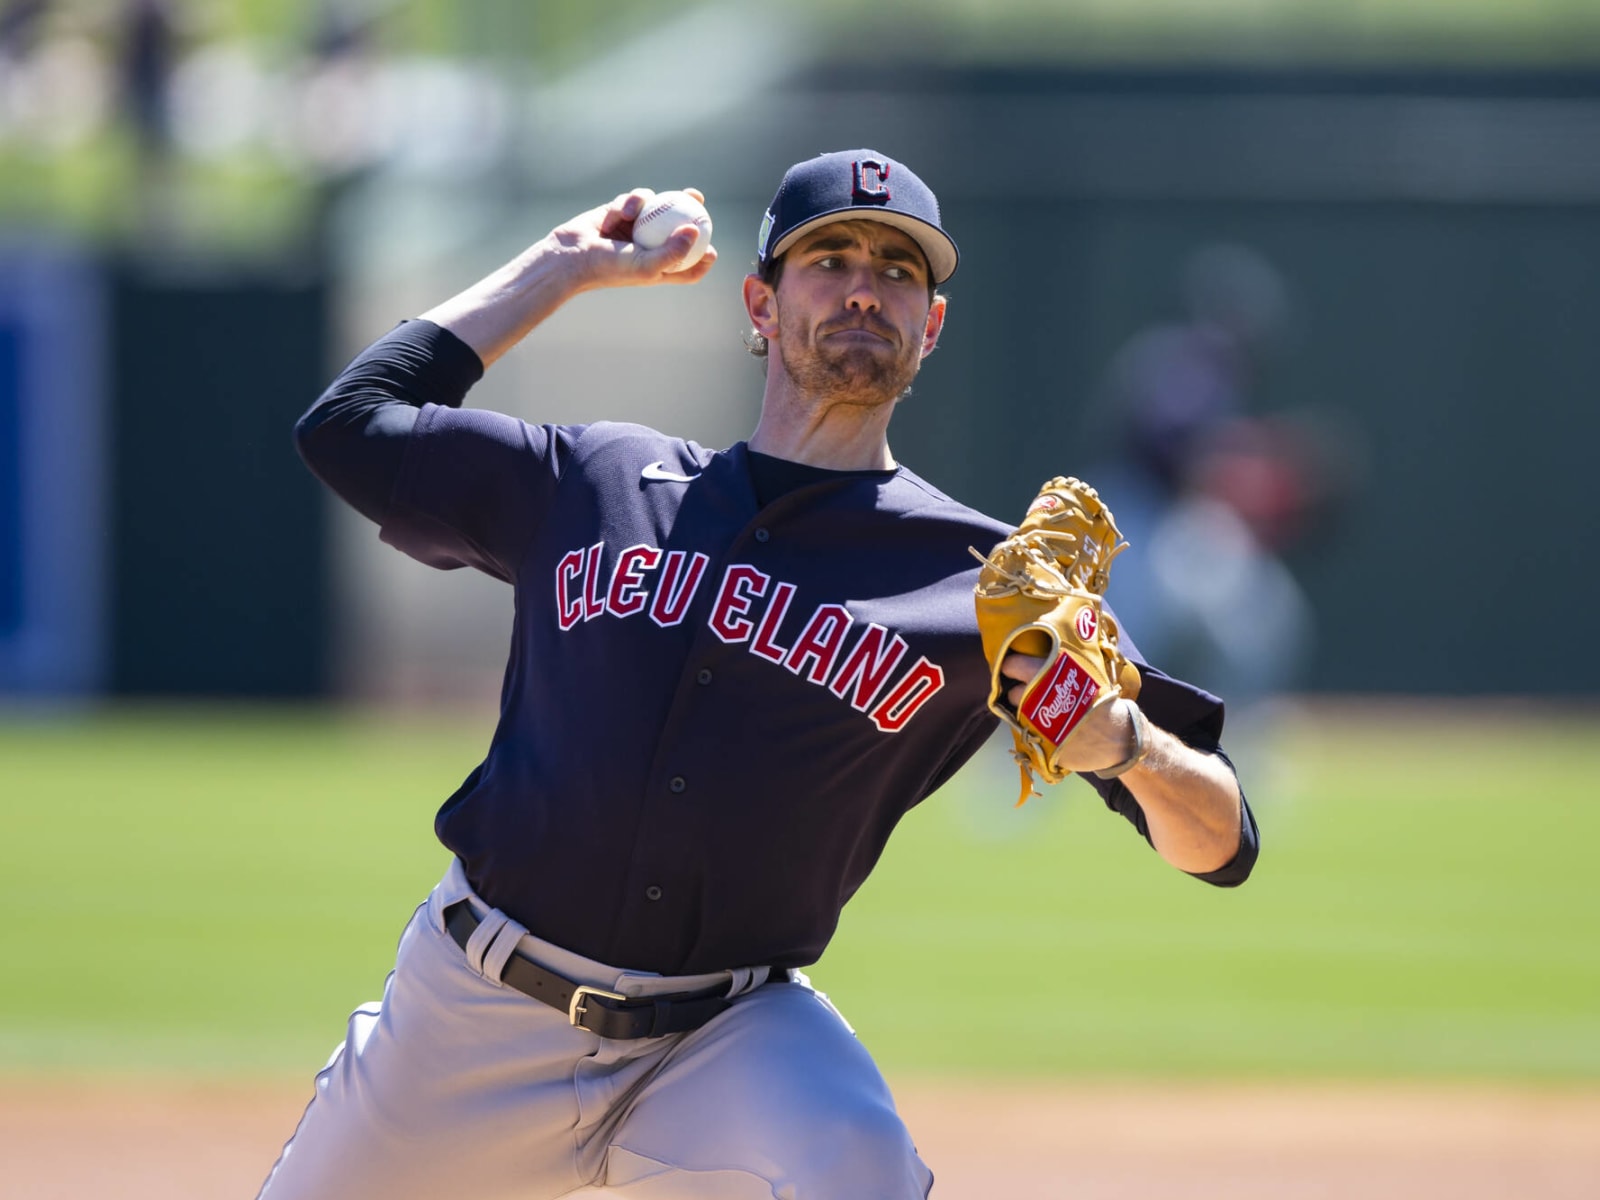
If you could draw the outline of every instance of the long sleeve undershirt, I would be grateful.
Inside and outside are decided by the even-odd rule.
[[[351,506],[380,525],[384,522],[405,456],[408,439],[421,408],[428,403],[459,408],[469,390],[483,376],[484,368],[474,351],[453,334],[428,321],[414,320],[402,323],[364,350],[337,377],[295,425],[296,447],[312,472]]]

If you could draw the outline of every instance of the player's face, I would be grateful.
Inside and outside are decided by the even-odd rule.
[[[825,225],[807,235],[787,251],[776,297],[778,336],[772,344],[787,373],[804,393],[846,403],[873,405],[893,402],[905,392],[937,337],[943,314],[943,298],[930,302],[929,269],[923,253],[910,236],[881,222],[862,220]]]

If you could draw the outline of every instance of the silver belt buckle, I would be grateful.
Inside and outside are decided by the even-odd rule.
[[[629,997],[619,993],[585,985],[581,985],[575,988],[569,1006],[569,1021],[573,1026],[582,1028],[581,1018],[587,1011],[583,1003],[585,996],[591,996],[625,1002]]]

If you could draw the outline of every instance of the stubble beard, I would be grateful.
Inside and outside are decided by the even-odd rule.
[[[818,401],[870,408],[897,402],[909,389],[921,365],[916,344],[897,346],[887,342],[883,348],[858,344],[831,347],[819,343],[817,330],[804,328],[780,315],[780,335],[784,368],[801,393]]]

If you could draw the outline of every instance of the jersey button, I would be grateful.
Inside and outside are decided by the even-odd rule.
[[[647,899],[653,902],[662,899],[663,891],[658,885],[650,885],[645,890],[645,894]]]
[[[763,527],[755,530],[754,535],[756,542],[765,543],[769,541],[770,535],[769,531]]]
[[[669,782],[669,790],[675,794],[680,794],[686,790],[687,786],[686,780],[681,776],[675,776]]]
[[[698,671],[696,678],[699,685],[708,685],[712,680],[713,674],[710,669],[703,668]]]

